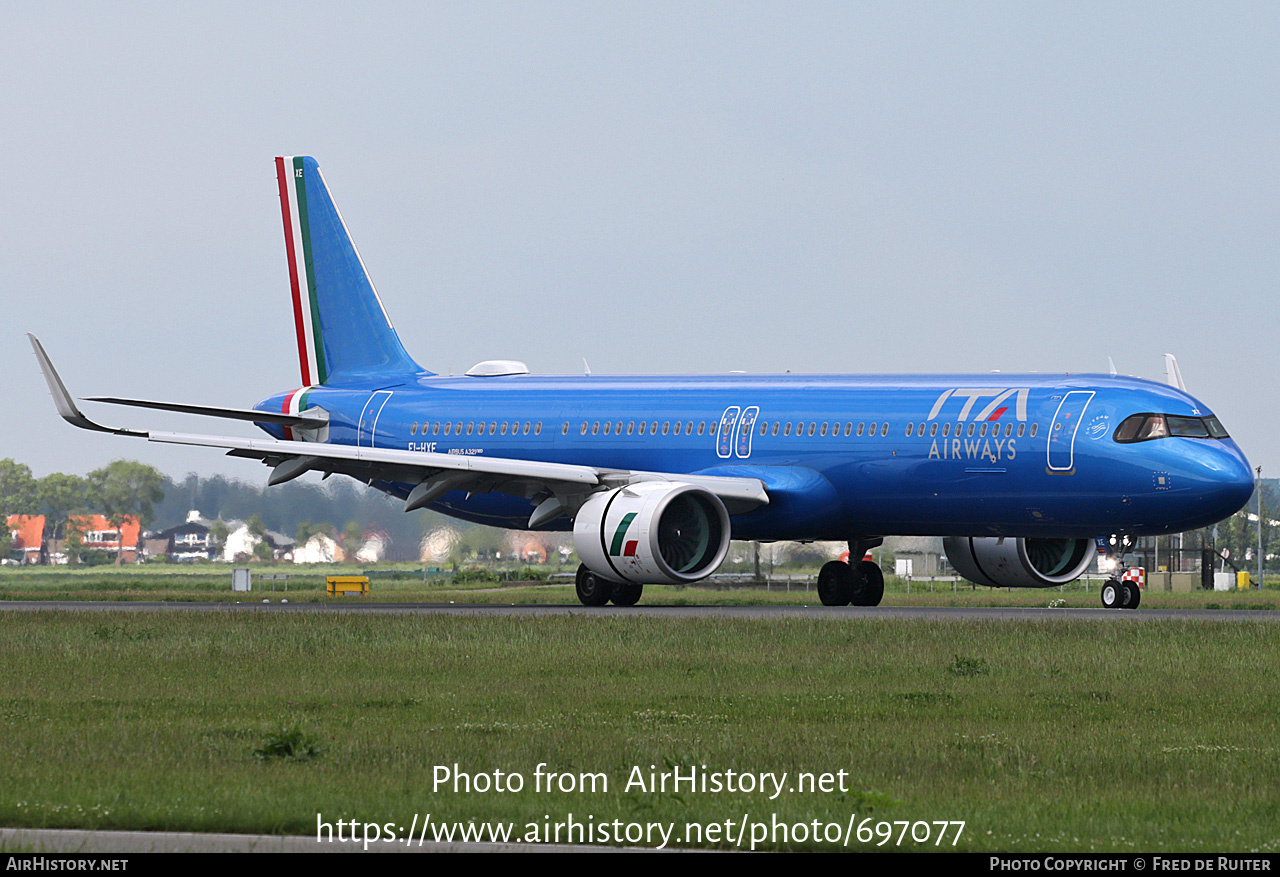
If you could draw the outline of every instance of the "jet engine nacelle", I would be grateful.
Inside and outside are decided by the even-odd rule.
[[[577,513],[574,523],[574,544],[581,561],[593,572],[609,581],[645,584],[686,584],[706,577],[719,567],[728,551],[730,540],[729,516],[722,501],[707,489],[693,484],[659,481],[641,482],[591,495]]]
[[[986,586],[1040,588],[1056,586],[1072,581],[1084,572],[1093,556],[1093,539],[997,537],[945,537],[944,550],[952,566],[967,579]]]

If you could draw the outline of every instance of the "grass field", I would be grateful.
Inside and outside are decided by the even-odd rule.
[[[1280,744],[1277,740],[1279,642],[1270,623],[1090,623],[682,619],[563,617],[536,619],[385,616],[53,613],[0,613],[0,732],[0,825],[299,833],[315,832],[316,817],[402,824],[429,812],[434,820],[538,822],[565,818],[709,823],[741,818],[806,822],[965,820],[959,850],[1275,851],[1280,845]],[[706,765],[709,770],[849,772],[845,793],[665,793],[623,789],[632,766]],[[528,783],[519,794],[432,792],[434,769],[455,764],[472,773],[519,771]],[[610,789],[566,794],[531,791],[538,763],[557,771],[604,773]]]
[[[231,569],[204,565],[145,565],[78,569],[32,567],[0,569],[0,600],[186,601],[252,601],[288,599],[293,602],[435,602],[577,604],[572,584],[536,585],[481,583],[454,584],[447,575],[426,582],[404,569],[393,576],[374,576],[368,597],[327,597],[324,582],[326,574],[360,574],[360,567],[294,566],[262,567],[262,572],[290,574],[288,591],[257,582],[249,595],[230,591]],[[1093,608],[1100,606],[1097,582],[1077,581],[1061,589],[991,589],[946,581],[910,583],[892,576],[887,578],[883,605],[944,606],[1011,606]],[[642,605],[810,605],[819,603],[811,581],[806,587],[799,573],[793,583],[775,582],[771,589],[646,586]],[[1280,609],[1280,593],[1271,579],[1265,590],[1220,592],[1198,590],[1184,594],[1151,590],[1143,594],[1142,605],[1147,608]]]

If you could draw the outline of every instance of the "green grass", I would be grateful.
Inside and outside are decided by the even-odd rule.
[[[708,823],[737,818],[846,822],[850,813],[887,820],[966,820],[960,850],[1274,851],[1280,844],[1280,743],[1276,738],[1280,688],[1271,683],[1280,649],[1273,625],[1248,623],[966,622],[612,617],[468,618],[422,616],[238,615],[49,612],[0,614],[0,734],[0,825],[311,834],[319,811],[327,818],[408,824],[416,812],[438,820],[535,822],[566,817]],[[621,788],[635,766],[706,765],[711,770],[848,772],[848,792],[780,795],[627,792]],[[472,773],[518,770],[529,783],[520,794],[459,794],[431,788],[435,766],[455,764]],[[541,761],[558,771],[606,773],[608,792],[564,794],[531,791],[533,772]]]
[[[81,569],[24,567],[0,569],[0,600],[170,601],[274,602],[286,597],[293,602],[419,602],[577,604],[572,584],[526,586],[485,582],[453,583],[448,576],[433,577],[428,584],[417,577],[373,577],[368,597],[327,597],[324,582],[326,574],[359,574],[361,567],[269,565],[255,568],[255,573],[287,573],[290,577],[287,594],[279,584],[274,591],[270,582],[258,583],[250,594],[232,593],[230,567],[203,565],[151,565]],[[916,581],[910,584],[893,576],[886,578],[884,605],[937,606],[1006,606],[1092,608],[1100,606],[1098,582],[1075,582],[1061,589],[989,589],[964,583]],[[794,583],[774,582],[772,589],[647,586],[641,605],[818,605],[813,582],[804,585],[798,573]],[[1198,590],[1186,593],[1147,591],[1142,598],[1143,608],[1280,609],[1280,593],[1271,588],[1262,591],[1218,592]]]

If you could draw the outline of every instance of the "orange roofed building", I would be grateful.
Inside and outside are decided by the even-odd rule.
[[[83,548],[103,551],[113,556],[122,551],[124,562],[133,562],[138,559],[139,536],[141,529],[139,519],[132,517],[125,518],[119,532],[102,514],[92,515],[71,515],[68,520],[68,525],[77,529],[83,534]]]
[[[10,515],[6,521],[13,538],[11,554],[25,564],[36,564],[43,560],[45,519],[44,515]]]

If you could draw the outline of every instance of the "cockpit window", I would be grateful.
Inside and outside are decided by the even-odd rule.
[[[1113,435],[1115,441],[1121,443],[1132,443],[1167,437],[1178,437],[1224,439],[1229,436],[1216,417],[1192,417],[1151,413],[1131,415],[1122,422]]]

